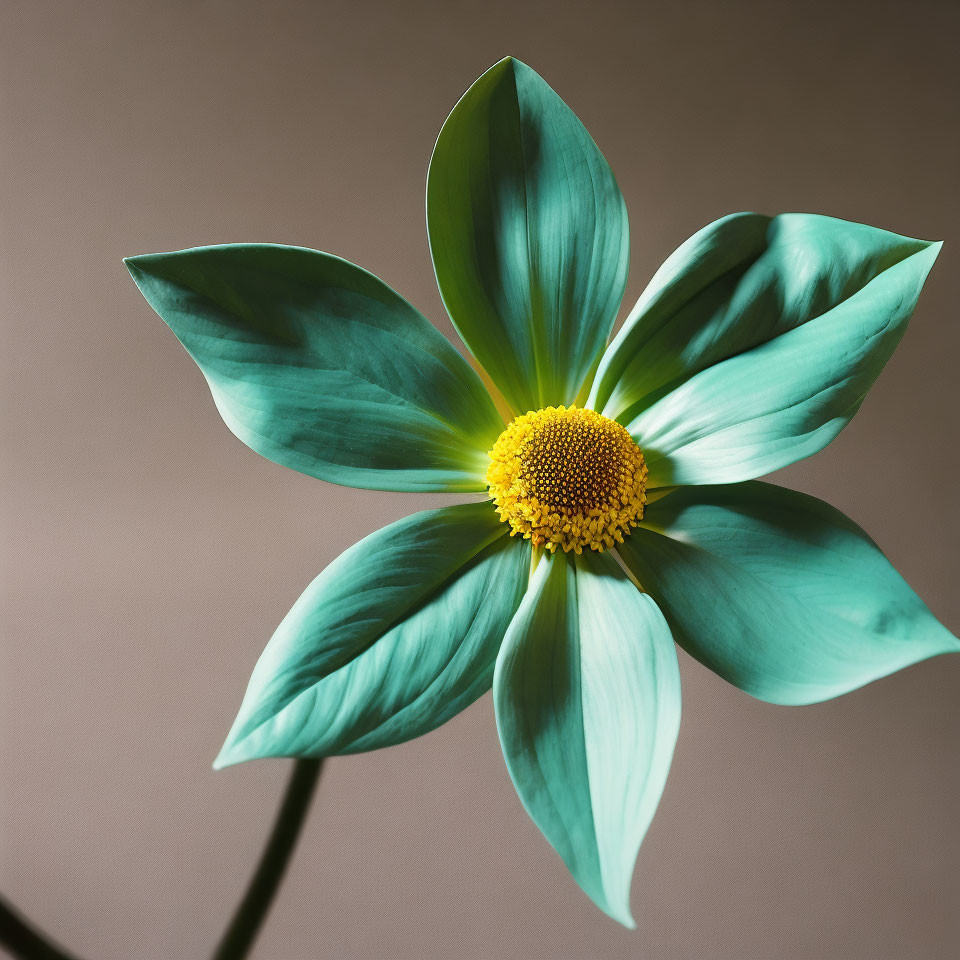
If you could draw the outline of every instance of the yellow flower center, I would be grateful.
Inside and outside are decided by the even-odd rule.
[[[641,451],[623,426],[591,410],[560,406],[529,412],[514,419],[501,434],[489,454],[491,461],[485,478],[501,519],[511,526],[511,535],[519,534],[552,551],[559,547],[580,554],[585,546],[600,552],[620,541],[643,515],[647,468]]]

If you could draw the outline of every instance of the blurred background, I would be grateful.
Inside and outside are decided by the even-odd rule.
[[[165,960],[206,956],[234,907],[262,845],[289,769],[285,761],[258,762],[216,773],[210,769],[263,643],[307,583],[345,546],[437,498],[346,490],[283,469],[251,453],[221,424],[199,371],[128,279],[121,256],[227,241],[274,241],[322,248],[369,267],[451,334],[435,287],[423,223],[425,169],[441,123],[466,86],[508,53],[534,66],[584,121],[614,169],[631,213],[632,269],[623,314],[665,255],[706,222],[734,210],[822,212],[946,243],[906,337],[856,419],[830,448],[773,479],[831,501],[865,527],[948,627],[959,629],[956,358],[960,353],[960,144],[956,2],[607,2],[392,3],[197,0],[3,3],[0,33],[3,370],[3,595],[0,667],[0,889],[56,938],[88,960]],[[272,960],[586,960],[955,958],[960,934],[960,658],[927,661],[839,700],[808,708],[777,708],[750,699],[683,655],[684,719],[671,777],[638,863],[632,899],[639,931],[625,932],[591,905],[523,812],[501,760],[489,696],[430,736],[386,751],[330,761],[292,869],[254,955]]]

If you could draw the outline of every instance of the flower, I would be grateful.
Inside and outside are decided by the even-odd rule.
[[[630,927],[629,891],[635,860],[665,783],[679,726],[680,688],[675,642],[725,679],[766,702],[798,705],[830,699],[919,660],[960,648],[857,524],[823,502],[755,478],[819,451],[849,422],[902,335],[940,245],[820,215],[737,213],[705,226],[666,260],[610,343],[627,275],[629,222],[613,173],[580,121],[531,67],[506,58],[476,81],[445,120],[427,179],[427,226],[441,297],[481,375],[412,306],[369,272],[327,253],[270,244],[236,244],[135,257],[125,262],[145,297],[199,364],[228,428],[264,457],[326,481],[373,489],[488,493],[488,499],[414,514],[361,540],[329,565],[293,606],[261,656],[216,767],[269,756],[314,757],[375,749],[408,740],[437,727],[491,688],[505,761],[524,807],[588,895],[608,914]]]

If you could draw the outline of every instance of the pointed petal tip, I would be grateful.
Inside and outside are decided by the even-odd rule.
[[[150,299],[147,295],[147,288],[150,283],[152,271],[149,268],[150,255],[137,255],[130,257],[124,257],[122,260],[123,264],[134,283],[149,303]]]
[[[513,56],[507,55],[494,63],[487,69],[482,74],[478,81],[484,77],[497,74],[511,69],[515,69],[520,62]]]
[[[138,282],[137,278],[145,276],[150,273],[148,266],[151,262],[156,260],[163,255],[155,254],[142,254],[122,258],[122,262],[136,283]]]
[[[932,269],[938,258],[944,243],[941,239],[933,241],[921,241],[926,245],[913,255],[919,258],[922,264],[921,271],[922,275],[920,280],[921,286]]]
[[[627,889],[621,891],[605,888],[600,898],[595,897],[593,893],[587,891],[592,900],[605,914],[628,930],[635,930],[637,926],[630,907],[630,881],[628,881]]]
[[[515,76],[518,71],[528,71],[538,77],[540,76],[537,71],[524,61],[512,55],[507,55],[495,63],[485,71],[481,78],[502,71],[513,69]]]
[[[628,899],[622,903],[618,904],[614,904],[605,898],[599,899],[588,893],[588,895],[597,907],[605,914],[613,920],[628,930],[632,931],[637,929],[637,925],[631,912]]]
[[[237,755],[236,745],[228,739],[212,763],[212,769],[218,771],[230,766],[239,764],[250,758]]]

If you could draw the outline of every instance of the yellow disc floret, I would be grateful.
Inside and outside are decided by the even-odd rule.
[[[504,430],[489,453],[491,461],[485,478],[501,519],[511,526],[511,535],[518,534],[554,552],[558,545],[566,552],[581,553],[584,546],[599,551],[619,543],[643,515],[647,468],[641,451],[623,426],[591,410],[560,406],[529,412],[514,419]]]

